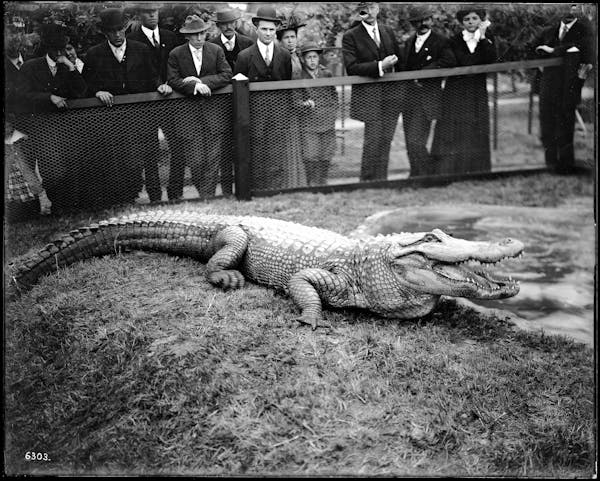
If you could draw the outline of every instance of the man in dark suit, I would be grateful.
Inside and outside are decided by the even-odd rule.
[[[241,17],[241,12],[237,9],[225,9],[216,12],[216,24],[221,34],[210,41],[223,49],[227,60],[233,72],[239,52],[253,45],[253,40],[237,31],[238,22]],[[225,136],[222,146],[221,162],[220,169],[220,180],[223,195],[231,195],[233,191],[233,146],[232,142],[233,134],[231,128],[233,124],[231,102],[224,105],[227,111],[222,114],[228,117],[230,125],[228,129],[229,135]]]
[[[401,95],[398,83],[391,82],[352,86],[350,113],[351,118],[364,122],[364,136],[360,177],[360,181],[386,180],[390,150],[401,108]],[[357,8],[361,22],[345,33],[342,40],[342,50],[345,67],[348,75],[357,75],[375,78],[383,78],[387,73],[399,70],[400,49],[392,29],[378,23],[379,4],[372,2],[359,2]]]
[[[86,95],[86,83],[74,64],[65,56],[65,48],[67,44],[66,30],[58,24],[44,25],[40,33],[41,50],[46,54],[42,57],[30,59],[23,64],[20,71],[20,101],[22,110],[38,114],[58,112],[67,108],[68,99],[81,98]],[[81,182],[79,175],[79,164],[81,160],[73,149],[69,148],[69,140],[64,132],[64,125],[58,118],[36,115],[30,117],[25,131],[32,141],[28,144],[33,150],[32,154],[27,150],[27,157],[37,159],[39,170],[47,196],[52,204],[51,211],[55,214],[74,207],[78,201],[78,192]]]
[[[432,157],[427,149],[427,144],[430,133],[432,121],[440,117],[441,112],[442,78],[424,79],[405,82],[405,104],[403,110],[403,124],[410,167],[410,176],[429,175],[435,171]],[[453,67],[457,64],[448,40],[445,36],[432,31],[433,22],[432,15],[427,7],[418,6],[409,8],[409,21],[416,31],[407,41],[402,63],[403,70],[420,70]]]
[[[286,159],[288,132],[287,133],[288,117],[293,108],[293,101],[290,93],[285,90],[273,90],[264,92],[255,92],[250,96],[251,110],[257,113],[253,119],[250,132],[252,157],[251,161],[252,185],[253,190],[267,190],[281,188],[286,182]],[[234,74],[243,74],[252,82],[291,80],[292,74],[291,56],[287,50],[275,44],[276,32],[281,22],[274,7],[264,6],[259,8],[252,20],[257,32],[257,42],[239,53]]]
[[[6,114],[13,114],[19,111],[20,105],[19,90],[20,92],[20,70],[24,62],[23,51],[24,53],[23,38],[22,33],[4,31],[4,64],[5,82],[4,86],[5,90],[5,100],[4,104]]]
[[[121,9],[109,8],[100,12],[100,28],[107,40],[92,47],[87,52],[83,73],[88,85],[89,92],[109,108],[114,104],[114,95],[121,95],[157,91],[164,95],[170,94],[172,89],[160,81],[153,52],[143,43],[126,38],[125,29],[127,22]],[[119,110],[111,117],[111,111],[104,112],[104,121],[123,126],[120,130],[112,128],[107,132],[98,132],[99,137],[106,137],[107,147],[117,145],[118,149],[111,150],[104,169],[96,174],[104,178],[102,187],[106,191],[90,195],[100,198],[104,197],[104,203],[134,202],[142,188],[142,170],[146,173],[146,184],[155,188],[159,185],[158,179],[151,177],[159,175],[156,166],[159,150],[158,135],[155,121],[150,113],[137,110]],[[150,190],[149,194],[151,201],[160,200],[160,191]]]
[[[214,197],[217,183],[222,139],[224,134],[223,123],[213,117],[219,110],[212,102],[208,105],[203,100],[196,102],[186,102],[185,107],[177,117],[174,140],[171,147],[176,158],[184,162],[171,162],[168,190],[169,199],[176,199],[182,197],[185,166],[189,164],[193,183],[201,197]],[[223,87],[229,83],[232,72],[223,50],[215,44],[206,42],[206,35],[210,26],[197,15],[189,15],[180,30],[188,42],[172,50],[168,62],[168,80],[173,89],[182,94],[192,97],[206,98],[211,96],[212,91]]]
[[[559,66],[545,67],[542,74],[540,86],[540,113],[541,135],[545,153],[545,160],[548,168],[555,173],[564,174],[572,173],[575,167],[574,146],[574,130],[576,115],[576,108],[581,99],[581,91],[588,73],[592,69],[594,58],[592,29],[588,20],[579,15],[579,8],[576,4],[563,7],[565,10],[560,22],[544,29],[533,44],[538,55],[544,57],[564,57],[564,64]]]
[[[134,40],[144,44],[152,51],[155,67],[159,75],[160,82],[163,86],[168,93],[171,89],[167,82],[167,62],[170,51],[180,44],[178,36],[172,31],[159,27],[159,5],[155,3],[142,3],[137,6],[136,10],[140,20],[139,28],[133,30],[127,36],[127,40]],[[157,163],[147,164],[145,172],[146,187],[151,201],[160,201],[162,197],[162,192],[158,170],[158,158]],[[173,137],[173,118],[169,115],[160,115],[156,117],[157,124],[156,129],[160,126],[167,142]],[[171,153],[171,161],[177,161]]]

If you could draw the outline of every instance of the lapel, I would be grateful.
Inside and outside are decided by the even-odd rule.
[[[51,73],[45,57],[41,57],[35,69],[38,82],[42,85],[48,84],[52,82],[54,78]],[[57,70],[57,76],[58,74],[58,68]]]
[[[183,68],[182,69],[182,73],[186,76],[191,75],[195,76],[198,75],[195,65],[193,57],[189,47],[189,43],[185,43],[183,51],[181,56],[181,60]],[[204,66],[204,60],[203,63]],[[202,65],[201,68],[202,71]]]
[[[363,26],[362,21],[359,26],[359,31],[358,29],[359,34],[362,38],[358,44],[366,45],[370,52],[377,58],[379,58],[379,53],[378,48],[375,42],[368,32],[364,25]],[[381,29],[380,31],[380,39],[381,37]]]
[[[258,70],[260,74],[266,74],[267,68],[268,68],[257,44],[255,43],[253,47],[252,58],[252,62]],[[273,57],[271,61],[271,65],[273,65],[275,58],[275,49],[273,49]]]
[[[200,77],[208,75],[214,72],[210,72],[213,56],[211,51],[209,50],[208,43],[205,43],[202,49],[202,62],[201,66]]]
[[[425,58],[429,55],[432,55],[433,45],[435,42],[434,36],[434,32],[432,31],[427,39],[423,44],[419,52],[418,53],[419,58]]]

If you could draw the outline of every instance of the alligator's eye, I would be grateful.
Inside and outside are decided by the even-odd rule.
[[[425,235],[422,240],[424,242],[441,242],[441,241],[435,234],[429,233]]]

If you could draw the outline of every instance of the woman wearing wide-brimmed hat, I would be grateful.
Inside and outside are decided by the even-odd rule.
[[[448,77],[443,91],[441,116],[438,120],[432,147],[435,169],[434,174],[449,174],[491,171],[490,129],[487,84],[487,73]],[[486,11],[477,5],[462,7],[455,15],[462,29],[449,40],[458,67],[493,63],[497,61],[497,53],[493,38],[488,29],[489,23],[486,19]]]
[[[297,79],[301,78],[302,64],[298,50],[298,30],[306,25],[296,15],[291,15],[288,17],[283,19],[276,33],[278,40],[283,47],[287,49],[291,56],[292,64],[292,79]]]

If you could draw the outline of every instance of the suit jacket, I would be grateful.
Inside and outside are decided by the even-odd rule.
[[[378,24],[381,42],[379,49],[361,22],[345,33],[342,42],[342,49],[344,64],[348,75],[355,75],[379,78],[378,62],[387,56],[395,54],[401,60],[401,51],[392,29],[382,24]],[[381,118],[382,113],[397,117],[401,109],[401,97],[398,82],[384,84],[378,84],[356,85],[352,87],[350,114],[351,118],[363,121],[377,120]],[[400,66],[398,62],[394,67],[394,71],[400,71]]]
[[[190,76],[197,76],[212,90],[222,88],[230,82],[232,74],[231,68],[225,58],[223,50],[216,45],[206,42],[203,47],[202,52],[202,62],[200,74],[198,75],[191,52],[187,43],[173,49],[169,55],[168,64],[168,82],[171,87],[178,92],[186,95],[193,96],[195,84],[191,82],[184,83],[183,78]]]
[[[246,36],[236,32],[235,37],[235,45],[232,51],[230,52],[227,50],[221,39],[221,35],[220,34],[215,38],[209,41],[219,46],[224,50],[226,58],[231,67],[232,71],[235,71],[235,66],[239,52],[253,45],[254,41],[250,38]]]
[[[109,46],[107,40],[90,48],[86,54],[83,75],[88,85],[89,95],[94,97],[97,91],[107,91],[114,95],[120,95],[155,91],[160,84],[159,76],[156,69],[152,51],[143,43],[133,40],[127,40],[125,56],[122,63],[118,62]]]
[[[258,46],[255,42],[253,45],[243,50],[239,54],[235,67],[234,74],[241,73],[248,77],[250,82],[291,80],[292,74],[291,56],[287,50],[274,44],[273,56],[270,67],[267,66],[259,50]]]
[[[581,100],[581,91],[585,81],[578,77],[577,73],[580,63],[594,64],[594,48],[592,27],[586,19],[578,19],[567,32],[562,40],[558,39],[560,27],[560,22],[543,30],[531,45],[532,49],[544,44],[555,49],[551,54],[541,51],[535,51],[536,55],[546,58],[555,57],[565,57],[563,66],[545,67],[542,74],[540,88],[540,102],[549,103],[557,108],[570,110],[575,109]],[[580,52],[566,52],[573,47],[577,48]],[[542,122],[546,121],[545,117],[541,117]],[[551,108],[544,110],[552,111],[555,109]]]
[[[175,33],[163,28],[159,28],[160,44],[159,48],[155,47],[144,33],[141,27],[127,34],[127,39],[135,40],[144,44],[154,53],[153,57],[155,62],[155,68],[157,69],[161,83],[166,83],[168,79],[167,72],[167,63],[169,54],[171,50],[180,44],[180,40]]]
[[[421,48],[419,52],[415,52],[416,33],[412,35],[406,43],[402,61],[402,70],[419,70],[456,67],[456,60],[448,38],[436,32],[432,31],[430,35]],[[432,78],[405,82],[405,96],[407,100],[407,108],[418,108],[422,106],[430,120],[441,116],[442,78]]]
[[[45,56],[25,61],[20,70],[21,96],[20,101],[25,111],[34,112],[53,112],[58,110],[50,100],[50,95],[55,95],[71,99],[85,97],[87,90],[85,81],[76,69],[72,73],[64,64],[57,64],[57,72],[55,76],[51,75]]]

